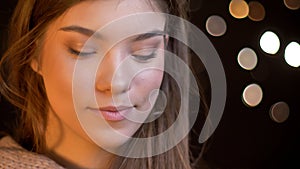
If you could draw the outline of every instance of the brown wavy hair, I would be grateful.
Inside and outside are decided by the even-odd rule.
[[[23,146],[32,151],[40,153],[47,153],[46,146],[45,133],[47,125],[48,110],[50,105],[46,94],[43,80],[41,76],[31,69],[30,65],[33,59],[38,59],[39,53],[41,49],[37,42],[42,41],[48,26],[71,7],[83,0],[19,0],[11,21],[9,39],[9,46],[0,63],[0,91],[7,100],[20,109],[20,118],[18,128],[15,135],[15,139]],[[191,169],[191,161],[189,153],[189,145],[188,136],[172,149],[162,154],[153,157],[145,158],[133,158],[117,157],[114,161],[112,168],[129,168],[174,169]],[[135,133],[134,137],[150,137],[160,134],[173,124],[177,116],[180,103],[180,95],[178,92],[178,88],[169,76],[165,74],[161,88],[165,92],[168,99],[168,103],[164,114],[153,122],[145,124]],[[165,6],[164,12],[187,19],[187,14],[188,4],[187,0],[158,0],[161,7]],[[179,42],[171,38],[168,44],[168,49],[182,58],[187,64],[189,61],[187,51]]]

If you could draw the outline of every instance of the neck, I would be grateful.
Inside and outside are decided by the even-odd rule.
[[[47,128],[46,135],[46,142],[48,151],[51,158],[60,164],[67,168],[77,168],[75,169],[84,168],[108,169],[110,165],[110,163],[114,156],[106,151],[105,151],[88,139],[88,137],[84,138],[75,132],[71,127],[67,125],[62,121],[50,110],[49,115]]]

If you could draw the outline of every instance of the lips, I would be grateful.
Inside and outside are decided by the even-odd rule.
[[[132,107],[120,106],[117,107],[113,106],[108,106],[106,107],[100,107],[99,110],[102,111],[104,111],[117,112],[122,111],[130,108]]]
[[[121,106],[116,107],[114,106],[109,106],[105,107],[101,107],[98,109],[92,109],[93,111],[97,113],[106,120],[109,121],[121,121],[125,119],[126,119],[126,114],[127,114],[131,111],[133,107]]]

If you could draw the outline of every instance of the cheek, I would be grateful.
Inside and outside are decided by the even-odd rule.
[[[53,50],[44,50],[42,57],[42,67],[41,72],[43,77],[46,90],[47,96],[52,107],[57,114],[62,114],[61,112],[69,112],[73,109],[72,94],[72,76],[75,64],[71,57],[68,56],[65,51],[61,49],[54,43],[45,44],[48,48]],[[63,115],[68,115],[66,113]]]
[[[67,100],[71,100],[69,99],[72,95],[72,79],[69,77],[72,77],[72,73],[71,75],[68,70],[61,70],[59,71],[54,69],[57,69],[61,67],[60,64],[55,65],[54,63],[53,66],[49,69],[51,70],[44,71],[47,72],[43,74],[46,91],[49,101],[55,103],[55,105],[60,105],[61,103],[63,107],[64,103],[65,105]]]
[[[150,70],[146,70],[140,73],[133,79],[130,92],[130,96],[131,102],[139,106],[141,106],[148,103],[151,92],[160,88],[162,82],[163,76],[163,72],[162,70],[148,69]]]

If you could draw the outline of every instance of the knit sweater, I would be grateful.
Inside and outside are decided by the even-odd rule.
[[[0,168],[3,169],[9,169],[13,168],[20,169],[25,169],[29,168],[34,169],[63,169],[63,167],[59,165],[54,161],[47,157],[43,155],[28,151],[15,142],[11,137],[6,136],[1,139],[0,140]]]

